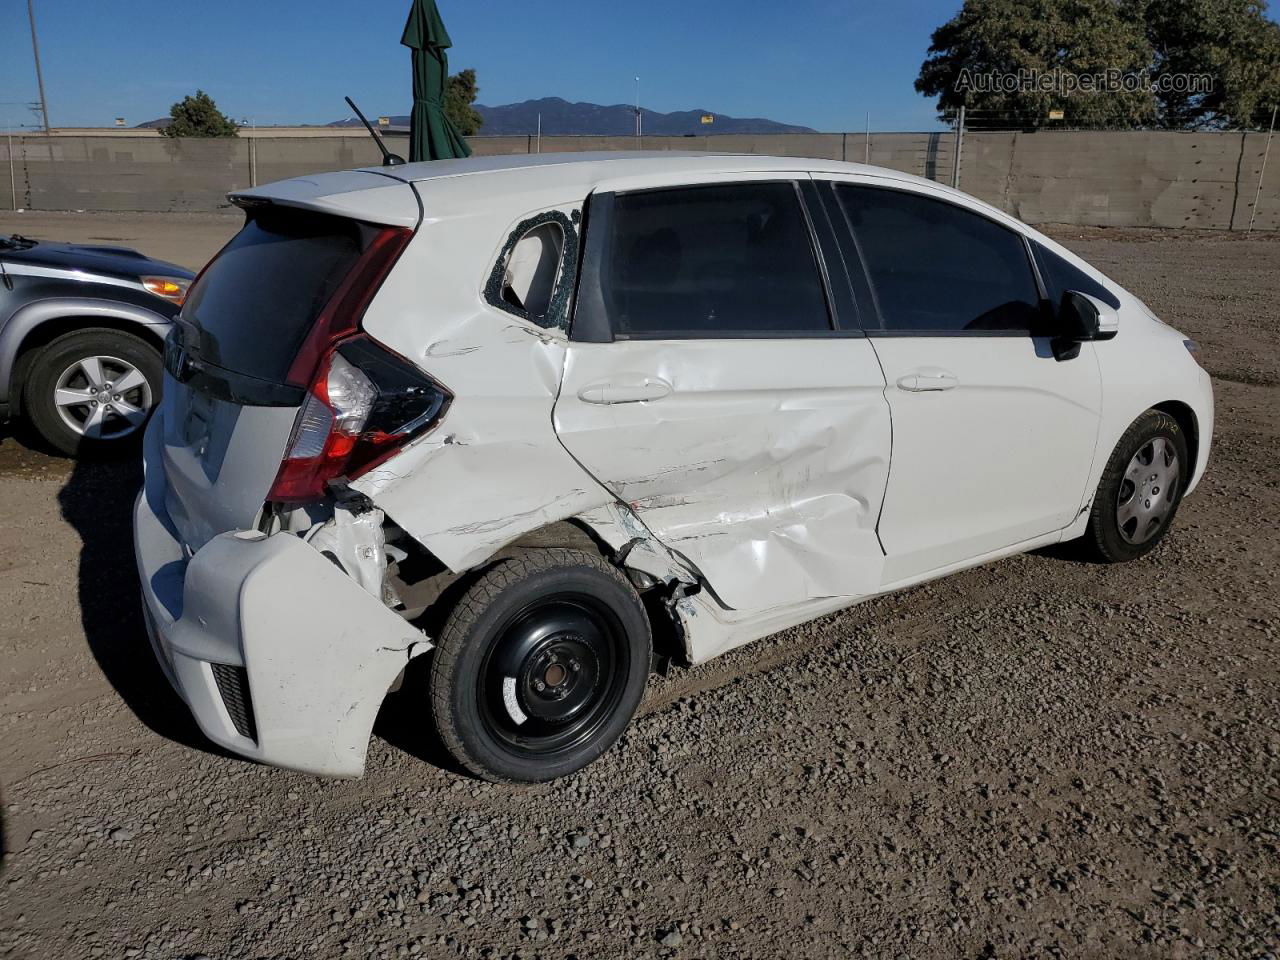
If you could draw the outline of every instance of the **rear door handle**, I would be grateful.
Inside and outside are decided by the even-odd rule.
[[[623,376],[610,381],[594,383],[582,388],[577,395],[583,402],[595,404],[617,404],[659,400],[669,395],[673,389],[670,383],[660,378],[644,376],[628,377]]]
[[[926,367],[917,370],[898,379],[897,385],[901,390],[909,392],[932,392],[949,390],[958,386],[959,380],[952,372],[943,369],[934,367]]]

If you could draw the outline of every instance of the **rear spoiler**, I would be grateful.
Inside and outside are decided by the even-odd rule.
[[[375,224],[415,229],[421,221],[422,209],[418,194],[410,184],[400,179],[369,171],[344,171],[320,174],[280,181],[257,188],[229,193],[226,198],[233,204],[244,209],[267,205],[288,206]]]

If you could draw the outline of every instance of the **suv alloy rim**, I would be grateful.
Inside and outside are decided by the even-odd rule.
[[[1121,482],[1117,498],[1116,521],[1121,535],[1129,544],[1138,545],[1146,542],[1159,531],[1174,505],[1180,476],[1180,466],[1174,446],[1165,437],[1155,437],[1142,446],[1132,457]]]
[[[60,418],[74,432],[89,439],[119,439],[132,433],[144,423],[153,403],[151,387],[144,374],[131,363],[112,356],[90,356],[73,362],[59,377],[55,385],[53,401]]]

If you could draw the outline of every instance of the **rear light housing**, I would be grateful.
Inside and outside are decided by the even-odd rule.
[[[322,362],[337,343],[356,334],[366,309],[412,237],[412,230],[386,227],[375,234],[354,266],[324,307],[296,356],[286,376],[286,382],[293,386],[306,387],[312,385]]]
[[[289,444],[267,499],[279,503],[312,502],[325,496],[334,480],[355,479],[389,458],[406,444],[429,431],[441,419],[453,397],[448,390],[417,369],[412,363],[360,333],[337,344],[324,358],[296,419]]]
[[[412,236],[410,230],[388,228],[379,231],[324,308],[291,365],[286,382],[308,390],[267,500],[280,503],[304,503],[324,498],[334,481],[356,479],[432,428],[443,415],[452,399],[450,392],[403,357],[358,331],[365,310]]]

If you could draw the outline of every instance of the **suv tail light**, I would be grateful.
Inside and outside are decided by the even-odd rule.
[[[309,502],[325,496],[330,482],[339,478],[354,479],[385,460],[410,441],[428,431],[440,419],[452,397],[446,389],[398,355],[360,333],[339,343],[325,356],[296,419],[289,444],[267,499],[276,502]]]

